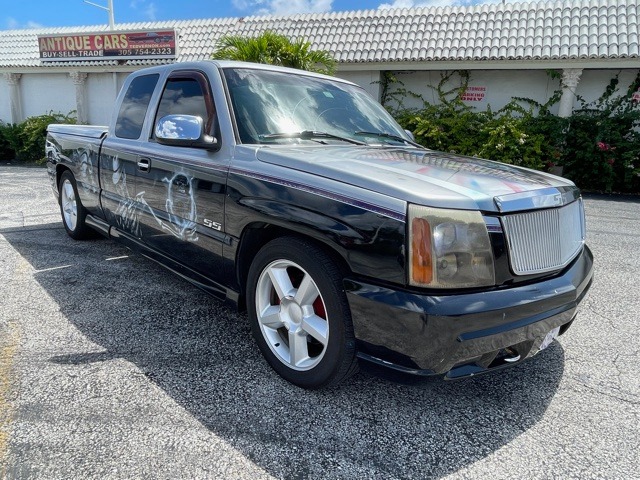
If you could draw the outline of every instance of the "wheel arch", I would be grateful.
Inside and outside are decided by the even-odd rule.
[[[235,273],[240,292],[238,303],[239,310],[245,310],[246,286],[250,267],[261,248],[276,238],[287,237],[295,238],[312,243],[327,253],[345,275],[351,272],[347,259],[347,252],[338,245],[319,235],[312,235],[307,232],[288,227],[265,222],[255,222],[245,226],[240,237],[238,248],[235,257],[236,272]]]
[[[62,176],[65,171],[70,171],[71,173],[74,177],[75,179],[75,175],[69,166],[60,163],[56,165],[56,188],[60,189],[59,188],[60,182]]]

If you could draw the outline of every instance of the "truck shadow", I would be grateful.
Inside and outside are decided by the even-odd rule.
[[[405,379],[386,379],[367,368],[342,387],[329,391],[307,392],[282,381],[263,360],[249,333],[246,316],[235,312],[150,261],[109,241],[72,242],[61,228],[53,228],[51,224],[38,229],[6,229],[0,232],[17,252],[36,270],[35,279],[59,306],[61,312],[81,333],[104,350],[98,353],[82,351],[52,357],[48,360],[71,370],[78,365],[95,364],[121,358],[133,363],[144,375],[205,426],[272,475],[283,478],[326,478],[345,477],[410,478],[441,477],[486,457],[540,421],[556,391],[564,371],[564,351],[557,342],[537,358],[512,369],[458,382],[423,381],[408,385]]]

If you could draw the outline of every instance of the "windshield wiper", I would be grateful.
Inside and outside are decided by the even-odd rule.
[[[421,148],[425,148],[416,142],[397,135],[384,132],[362,131],[357,131],[353,133],[356,135],[371,136],[375,136],[394,140],[409,144],[416,147]]]
[[[288,132],[265,134],[259,135],[259,138],[264,139],[294,138],[307,139],[312,139],[323,138],[339,140],[358,145],[366,145],[366,143],[361,141],[346,137],[335,135],[327,132],[308,130],[297,132]]]

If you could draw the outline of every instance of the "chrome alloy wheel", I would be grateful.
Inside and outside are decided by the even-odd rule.
[[[255,305],[260,330],[271,350],[280,361],[290,368],[300,371],[310,370],[320,363],[325,353],[329,337],[329,324],[324,301],[314,280],[303,268],[290,260],[276,260],[267,265],[262,272],[257,282]]]
[[[69,179],[65,179],[61,186],[61,204],[64,221],[68,229],[72,231],[75,231],[77,223],[77,202],[73,186]]]

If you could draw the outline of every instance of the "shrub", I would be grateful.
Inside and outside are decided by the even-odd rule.
[[[608,192],[640,192],[640,109],[633,99],[633,94],[640,86],[640,72],[624,94],[614,96],[618,83],[618,77],[613,78],[603,94],[598,100],[590,104],[582,102],[582,106],[570,117],[567,131],[562,160],[567,176],[585,188]]]
[[[437,87],[433,87],[439,98],[439,104],[430,104],[421,96],[407,92],[402,83],[395,77],[391,76],[385,77],[394,83],[393,90],[388,86],[382,87],[386,93],[386,105],[402,126],[407,129],[412,131],[417,141],[429,148],[464,155],[474,155],[479,151],[482,141],[480,137],[488,118],[492,116],[491,112],[479,113],[475,112],[461,100],[461,95],[466,89],[469,77],[468,71],[444,73]],[[406,109],[403,103],[403,98],[410,95],[421,100],[423,104],[422,109]],[[444,91],[445,86],[457,72],[460,78],[460,85]]]
[[[480,157],[495,160],[505,163],[517,165],[535,169],[542,169],[546,166],[543,159],[545,139],[542,134],[534,134],[528,130],[526,122],[521,118],[515,118],[509,115],[502,115],[494,118],[485,125],[481,133],[482,143],[481,148],[476,154]]]
[[[460,99],[468,86],[469,72],[443,73],[440,83],[434,88],[439,100],[439,104],[430,104],[418,95],[407,91],[397,77],[387,73],[383,78],[383,102],[403,127],[412,131],[417,141],[428,148],[465,155],[476,156],[541,170],[559,166],[564,167],[564,175],[586,190],[640,193],[640,109],[633,96],[640,86],[640,73],[623,94],[617,95],[618,77],[613,78],[599,100],[588,104],[580,99],[581,105],[570,118],[561,118],[551,114],[549,109],[560,99],[561,90],[557,90],[545,104],[524,98],[514,98],[506,107],[494,112],[490,109],[479,113]],[[422,99],[423,107],[418,109],[406,109],[402,101],[409,96]],[[459,84],[448,90],[444,87],[454,79],[453,74],[459,75]],[[558,73],[550,72],[556,78]]]
[[[391,110],[403,127],[412,131],[418,142],[432,149],[471,156],[476,156],[531,168],[542,169],[545,165],[544,159],[546,140],[542,133],[533,131],[530,127],[530,120],[532,113],[513,102],[496,112],[489,109],[484,112],[477,112],[460,99],[468,86],[469,72],[459,72],[460,84],[448,90],[444,89],[446,84],[452,80],[453,73],[444,74],[435,90],[440,102],[434,105],[423,101],[424,105],[422,109],[414,110],[403,108],[397,89],[387,94],[387,100],[396,103]]]
[[[3,158],[11,159],[15,158],[18,162],[29,162],[42,163],[44,159],[46,132],[48,125],[55,123],[59,123],[76,124],[76,119],[73,111],[66,115],[59,113],[48,112],[50,113],[38,116],[30,117],[20,124],[4,124],[0,125],[0,152]]]
[[[0,160],[11,160],[16,157],[15,146],[17,143],[16,132],[17,134],[17,126],[13,124],[6,124],[0,121]]]

